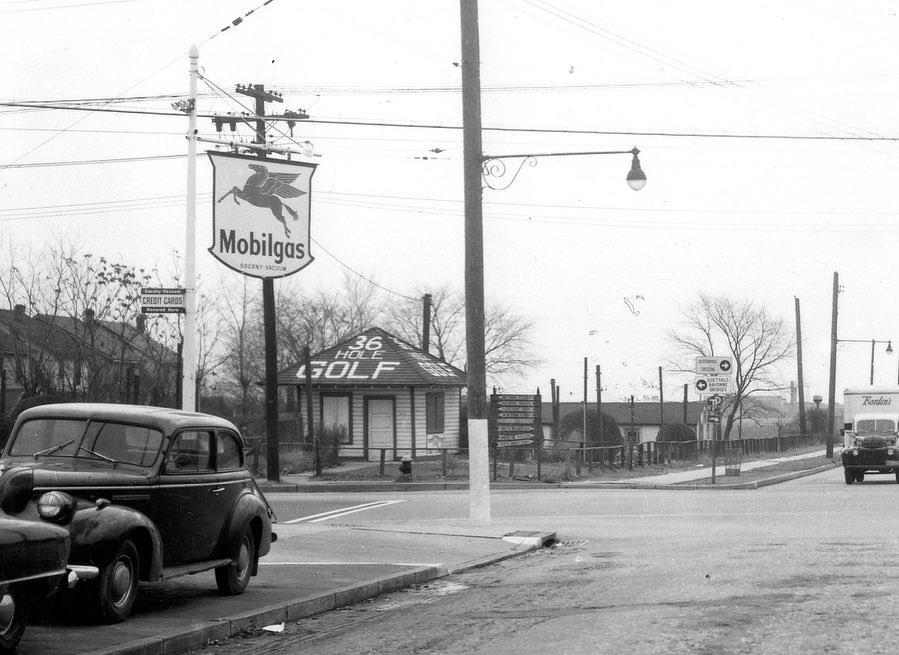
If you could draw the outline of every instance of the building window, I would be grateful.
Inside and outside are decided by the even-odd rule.
[[[323,431],[334,430],[339,436],[337,441],[341,444],[352,444],[352,434],[350,420],[350,396],[346,394],[321,394],[321,426]]]
[[[444,432],[445,426],[444,417],[445,413],[444,394],[441,392],[437,393],[426,393],[425,397],[426,401],[426,433],[440,433]]]

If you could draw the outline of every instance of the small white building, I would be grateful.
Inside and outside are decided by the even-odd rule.
[[[311,356],[312,425],[321,433],[327,429],[340,434],[339,457],[377,461],[383,449],[388,460],[408,455],[412,457],[439,453],[439,449],[459,447],[461,391],[467,381],[464,372],[379,328],[370,328],[330,348]],[[307,414],[306,369],[302,363],[279,372],[278,386],[295,388],[295,400],[302,415]]]

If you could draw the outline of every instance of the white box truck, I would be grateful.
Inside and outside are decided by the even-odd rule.
[[[866,473],[895,474],[897,483],[899,483],[899,412],[899,386],[848,387],[844,392],[844,403],[843,446],[841,457],[846,485],[863,481]]]

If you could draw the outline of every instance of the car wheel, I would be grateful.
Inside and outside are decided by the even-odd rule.
[[[256,556],[256,546],[253,532],[248,526],[244,531],[241,538],[240,547],[236,562],[228,565],[216,568],[215,573],[217,587],[222,594],[229,595],[236,595],[242,593],[248,584],[255,564]]]
[[[136,547],[131,541],[126,539],[122,543],[112,560],[102,569],[98,581],[97,602],[100,618],[105,623],[117,623],[122,621],[130,615],[137,596],[139,573],[139,555]]]
[[[852,485],[855,480],[855,473],[852,469],[844,468],[844,477],[846,485]]]
[[[856,474],[856,481],[860,482],[864,482],[865,472],[863,471],[858,471]]]
[[[15,589],[5,589],[0,596],[0,653],[9,653],[13,652],[21,638],[26,626],[28,612],[26,603],[22,602],[20,595]]]

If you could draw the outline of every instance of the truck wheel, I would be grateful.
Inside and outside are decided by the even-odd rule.
[[[101,571],[97,585],[97,606],[101,620],[105,623],[119,623],[129,616],[137,597],[139,573],[139,555],[137,549],[131,540],[126,539],[122,543],[112,560]]]
[[[227,595],[237,595],[242,593],[248,585],[256,560],[256,545],[252,529],[247,525],[241,538],[240,547],[236,562],[228,565],[216,568],[215,575],[217,586],[221,593]]]
[[[855,472],[848,468],[844,468],[844,477],[846,485],[852,485],[855,480]]]
[[[898,471],[895,473],[896,477],[896,482],[899,483],[899,471]]]
[[[23,601],[18,591],[14,589],[5,589],[0,596],[0,653],[12,653],[19,642],[26,627],[28,611],[27,606]]]
[[[860,482],[860,483],[864,481],[865,473],[864,471],[858,471],[856,474],[856,481]]]

